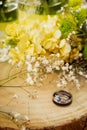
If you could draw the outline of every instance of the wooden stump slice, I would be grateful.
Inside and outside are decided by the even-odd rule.
[[[87,82],[84,78],[80,77],[80,81],[81,87],[78,91],[74,84],[68,84],[67,88],[64,89],[73,94],[73,101],[71,105],[64,107],[58,106],[54,104],[52,100],[54,92],[61,89],[57,88],[56,85],[57,74],[53,73],[55,74],[48,74],[43,83],[42,86],[23,86],[24,80],[22,77],[15,78],[7,83],[6,82],[5,87],[0,87],[0,129],[3,130],[19,130],[23,127],[25,126],[27,129],[32,130],[87,130]],[[7,77],[10,72],[10,70],[11,66],[9,64],[5,63],[0,63],[0,81],[5,77]],[[11,119],[10,115],[5,113],[11,113],[9,114],[16,113],[21,113],[19,114],[28,117],[29,119],[27,122],[20,120]],[[15,86],[16,87],[11,87],[11,86]],[[8,86],[7,88],[6,86],[7,84]],[[20,87],[17,86],[21,85],[20,86]]]

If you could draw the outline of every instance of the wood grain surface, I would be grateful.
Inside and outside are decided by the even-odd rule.
[[[24,130],[25,128],[31,130],[87,130],[87,82],[84,78],[80,77],[79,78],[81,86],[80,90],[76,90],[78,89],[71,83],[68,84],[67,88],[64,88],[64,90],[66,90],[72,93],[73,97],[73,101],[71,105],[65,107],[61,107],[56,105],[52,102],[53,94],[56,91],[61,89],[63,88],[57,88],[55,82],[58,75],[59,74],[52,73],[54,74],[48,74],[46,78],[44,80],[42,86],[31,86],[25,85],[24,87],[24,78],[20,77],[22,76],[16,78],[5,84],[4,83],[4,87],[0,87],[0,130]],[[0,80],[6,77],[7,77],[11,70],[11,66],[7,63],[0,63]],[[16,120],[11,118],[11,113],[19,113],[22,115],[21,117],[25,116],[29,118],[29,120],[25,121],[22,119]],[[1,85],[1,81],[0,83]]]

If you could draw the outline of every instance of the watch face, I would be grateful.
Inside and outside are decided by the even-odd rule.
[[[55,92],[53,95],[53,102],[58,105],[63,106],[65,106],[71,104],[72,100],[72,96],[71,93],[68,92],[63,90],[62,90]]]

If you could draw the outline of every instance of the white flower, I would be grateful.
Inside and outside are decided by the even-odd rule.
[[[31,84],[29,85],[34,85],[34,81],[29,73],[28,75],[27,73],[27,80],[26,78],[27,83]]]
[[[81,71],[78,72],[80,73],[78,74],[83,75],[83,72]]]
[[[60,55],[59,52],[58,54],[57,52],[56,57],[58,57],[59,59]]]
[[[70,71],[72,69],[72,65],[70,65],[69,67]]]
[[[67,82],[64,77],[63,79],[62,77],[61,82],[63,85],[64,87],[67,83]]]
[[[81,53],[79,53],[79,57],[82,57],[83,54]]]
[[[85,78],[87,78],[87,75],[85,75]]]
[[[37,72],[38,71],[37,68],[33,68],[33,72]]]
[[[61,80],[57,82],[57,86],[59,87],[63,87],[67,85],[67,82],[64,76],[63,78],[59,79]]]
[[[45,66],[46,65],[50,62],[48,60],[44,58],[42,62]]]
[[[27,68],[28,72],[31,72],[32,70],[32,64],[30,63],[26,64],[28,65]]]
[[[75,81],[76,77],[73,75],[72,77],[70,74],[69,78],[70,76],[71,81]]]
[[[78,80],[79,79],[75,79],[74,81],[76,85],[77,89],[80,89],[80,84]]]
[[[52,67],[51,66],[47,66],[46,69],[47,73],[53,72],[52,71]]]
[[[59,61],[55,61],[52,66],[53,69],[60,70],[60,66],[61,62],[58,60]]]
[[[64,71],[68,71],[68,67],[66,66],[62,66],[62,70]]]
[[[37,69],[40,65],[40,64],[37,60],[37,62],[35,62],[35,66]]]
[[[17,65],[18,68],[20,68],[22,64],[22,62],[18,62]]]
[[[26,57],[27,60],[30,60],[30,57],[32,56],[28,55]]]
[[[31,59],[31,63],[35,62],[36,58],[33,56]]]
[[[60,70],[60,67],[58,66],[55,67],[56,70]]]
[[[9,51],[9,47],[5,48],[0,48],[0,62],[4,62],[8,60],[9,60],[10,56],[9,58],[8,51]]]
[[[75,73],[73,71],[69,71],[70,76],[71,76]]]

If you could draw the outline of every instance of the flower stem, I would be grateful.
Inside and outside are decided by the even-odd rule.
[[[1,82],[2,82],[0,85],[0,87],[4,87],[2,86],[4,85],[10,81],[18,77],[20,73],[21,75],[26,73],[28,71],[25,70],[23,71],[21,71],[12,75],[9,77],[5,78],[1,80],[0,81]]]

